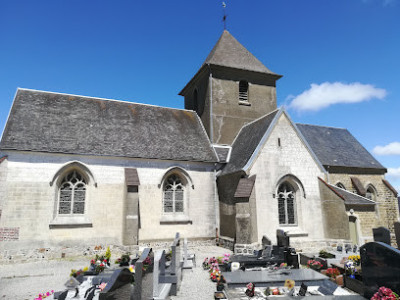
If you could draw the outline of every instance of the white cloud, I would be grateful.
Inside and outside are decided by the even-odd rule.
[[[398,168],[388,168],[388,171],[386,175],[389,177],[394,178],[399,178],[400,180],[400,167]]]
[[[384,146],[377,146],[373,149],[373,153],[377,155],[400,155],[400,142],[393,142],[389,144]]]
[[[332,105],[340,103],[356,103],[370,100],[375,98],[382,99],[386,96],[387,92],[383,89],[377,88],[369,84],[362,84],[357,82],[348,84],[339,82],[329,83],[331,82],[325,82],[321,84],[312,83],[310,88],[299,95],[294,97],[292,101],[290,102],[289,107],[300,111],[317,111]],[[286,100],[290,100],[294,96],[289,96]]]

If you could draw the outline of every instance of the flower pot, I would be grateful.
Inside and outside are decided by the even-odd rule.
[[[336,284],[340,286],[343,286],[344,282],[343,275],[340,275],[336,277]]]

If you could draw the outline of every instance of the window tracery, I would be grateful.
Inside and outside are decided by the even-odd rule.
[[[295,189],[288,182],[284,182],[279,186],[278,191],[278,206],[279,220],[279,224],[292,225],[296,224],[296,211],[295,194],[296,196]]]
[[[62,180],[59,187],[59,196],[58,215],[65,215],[84,214],[85,209],[86,187],[86,181],[84,177],[77,170],[73,170],[66,175]]]

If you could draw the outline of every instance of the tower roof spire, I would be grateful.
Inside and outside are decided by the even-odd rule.
[[[206,59],[203,65],[208,64],[218,65],[228,67],[239,69],[258,72],[271,74],[275,75],[280,76],[270,70],[265,66],[252,54],[241,44],[226,30],[224,30],[221,36],[216,44]]]

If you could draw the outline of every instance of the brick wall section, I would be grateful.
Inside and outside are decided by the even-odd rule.
[[[18,241],[19,239],[19,227],[14,227],[16,228],[0,228],[0,241]]]
[[[367,242],[373,237],[372,229],[381,226],[387,227],[394,235],[394,223],[399,219],[399,211],[397,199],[391,190],[383,183],[384,175],[373,175],[351,174],[331,174],[329,176],[329,182],[335,185],[340,181],[345,186],[347,190],[357,194],[356,188],[351,184],[351,177],[357,177],[365,188],[370,184],[376,189],[376,197],[377,207],[375,212],[369,212],[357,210],[357,208],[353,208],[360,219],[361,233]]]

